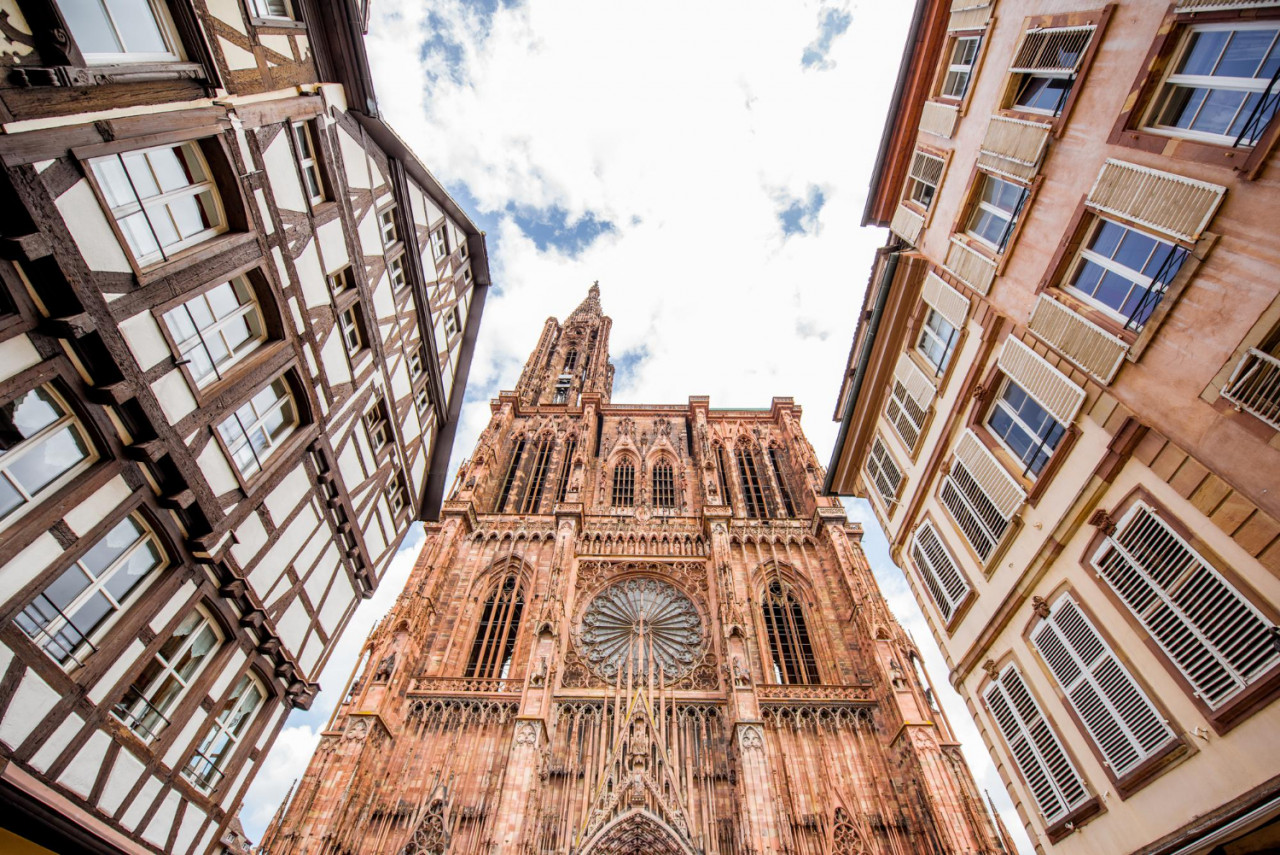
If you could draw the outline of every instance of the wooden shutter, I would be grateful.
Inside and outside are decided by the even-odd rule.
[[[923,216],[908,208],[905,204],[899,203],[890,224],[890,229],[910,245],[916,245],[925,225],[925,220]]]
[[[944,620],[949,622],[959,605],[968,597],[971,587],[942,541],[937,531],[930,522],[926,522],[917,529],[911,553],[913,561],[928,591]]]
[[[1224,187],[1114,159],[1107,159],[1087,198],[1087,204],[1097,211],[1122,217],[1180,241],[1195,242],[1215,213],[1226,191]]]
[[[928,379],[906,352],[899,355],[894,375],[894,383],[886,404],[886,416],[908,449],[913,452],[935,391]]]
[[[1071,596],[1063,595],[1053,606],[1049,618],[1042,621],[1032,633],[1032,640],[1115,775],[1121,777],[1168,745],[1176,736],[1153,704]]]
[[[1204,12],[1213,11],[1271,7],[1280,6],[1280,0],[1182,0],[1175,8],[1175,13]]]
[[[1032,73],[1046,75],[1068,76],[1077,72],[1096,28],[1089,26],[1030,30],[1026,33],[1010,68],[1011,73]],[[1061,61],[1064,56],[1074,56],[1074,61],[1067,65]]]
[[[1093,556],[1091,563],[1144,626],[1206,704],[1215,709],[1275,667],[1280,657],[1270,637],[1271,623],[1247,599],[1165,523],[1151,507],[1139,501],[1125,514],[1115,532]]]
[[[936,188],[940,185],[945,164],[945,159],[917,149],[914,154],[909,172],[911,178]]]
[[[960,531],[984,562],[989,559],[1006,532],[1013,515],[1025,499],[1025,492],[970,429],[965,431],[957,444],[950,472],[944,480],[939,494],[940,500],[957,524]]]
[[[1034,121],[998,116],[993,116],[989,121],[985,135],[980,147],[977,163],[979,167],[1022,183],[1030,182],[1037,174],[1047,148],[1051,127],[1046,124]]]
[[[967,30],[985,28],[989,22],[993,12],[994,0],[952,0],[948,31]]]
[[[922,287],[922,299],[942,316],[958,331],[963,329],[971,305],[969,298],[951,286],[935,273],[929,272]]]
[[[1021,387],[1056,419],[1063,426],[1070,425],[1084,400],[1086,392],[1020,340],[1010,336],[1006,340],[998,360],[999,369]]]
[[[985,701],[1047,825],[1057,822],[1087,800],[1088,793],[1082,778],[1049,725],[1016,666],[1009,664],[984,691]]]
[[[958,107],[936,101],[927,101],[923,107],[919,126],[922,131],[946,138],[950,138],[954,132],[959,115]]]
[[[983,295],[987,294],[996,274],[995,262],[983,255],[969,248],[965,242],[957,237],[953,236],[947,251],[944,268],[966,285]]]
[[[895,499],[902,480],[902,473],[900,468],[893,459],[881,438],[876,436],[869,454],[867,464],[867,471],[878,492],[888,507]]]
[[[1028,328],[1034,334],[1083,370],[1105,384],[1109,384],[1125,360],[1129,347],[1124,340],[1103,329],[1045,293],[1040,293]]]

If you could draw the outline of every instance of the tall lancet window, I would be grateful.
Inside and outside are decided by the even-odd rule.
[[[722,505],[731,506],[732,502],[727,474],[728,466],[723,446],[716,446],[716,458],[720,490],[722,495]]]
[[[759,472],[754,453],[750,448],[739,447],[735,450],[746,509],[746,517],[761,519],[768,517]]]
[[[537,451],[532,472],[521,507],[521,513],[537,513],[540,507],[550,464],[553,448],[553,441],[547,437],[542,439]]]
[[[495,506],[495,513],[503,512],[510,496],[526,444],[526,439],[522,437],[518,440],[509,463],[508,468],[503,480],[501,490]]]
[[[612,487],[612,505],[616,507],[630,507],[634,505],[635,480],[635,471],[633,463],[628,459],[623,459],[614,468]]]
[[[763,617],[775,682],[781,684],[815,684],[820,682],[814,652],[807,629],[802,605],[792,590],[780,580],[775,579],[767,585],[762,598]]]
[[[668,461],[662,460],[656,463],[652,471],[653,501],[656,507],[670,508],[675,507],[675,492],[673,468]]]
[[[775,446],[771,446],[768,453],[773,472],[779,491],[785,513],[788,518],[792,518],[796,516],[794,504],[785,481],[779,457],[779,449]]]
[[[465,674],[466,678],[493,679],[504,679],[509,676],[514,655],[524,603],[522,592],[516,574],[511,574],[495,587],[486,601],[477,628]]]
[[[563,368],[564,373],[570,373],[574,371],[577,365],[578,359],[578,351],[575,349],[570,349],[566,355]]]

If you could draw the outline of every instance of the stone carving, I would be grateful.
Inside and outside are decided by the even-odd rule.
[[[735,687],[747,687],[751,685],[751,679],[749,674],[743,666],[740,657],[734,655],[732,664],[733,682]]]
[[[740,724],[738,727],[738,736],[740,748],[745,751],[754,751],[763,750],[763,733],[760,727],[756,725],[746,724]]]
[[[529,685],[532,687],[541,687],[545,686],[548,674],[548,660],[545,655],[540,658],[538,668],[530,675]]]
[[[374,682],[385,682],[390,679],[395,667],[396,656],[394,652],[385,657],[381,660],[373,678]]]
[[[636,679],[651,673],[656,677],[659,672],[670,681],[686,675],[698,660],[704,638],[701,619],[692,601],[672,584],[651,577],[633,578],[614,582],[598,593],[585,609],[577,635],[577,645],[588,666],[604,679],[613,681],[633,667]]]
[[[448,851],[450,839],[445,820],[445,807],[443,799],[436,797],[428,806],[424,812],[413,835],[402,851],[400,855],[441,855]]]
[[[517,746],[524,745],[535,745],[538,741],[540,730],[540,726],[537,722],[529,721],[523,721],[517,726],[515,737],[515,743]]]
[[[847,811],[842,807],[838,807],[834,812],[832,847],[833,855],[863,855],[866,851],[862,838]]]

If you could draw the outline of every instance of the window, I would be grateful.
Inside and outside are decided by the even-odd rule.
[[[425,368],[425,349],[420,345],[410,351],[407,357],[408,370],[411,381],[416,381],[423,376]]]
[[[572,380],[568,375],[561,375],[555,384],[552,404],[564,404],[568,403]]]
[[[1062,820],[1088,800],[1088,794],[1085,783],[1050,726],[1015,665],[1009,663],[984,691],[985,701],[1027,785],[1046,824],[1050,826]]]
[[[414,400],[416,411],[420,416],[427,412],[430,407],[431,401],[428,387],[425,385],[417,389],[414,395]]]
[[[292,20],[296,20],[291,0],[253,0],[254,11],[259,18],[276,18]]]
[[[1280,662],[1280,653],[1272,639],[1272,625],[1251,602],[1172,529],[1153,508],[1139,501],[1125,513],[1117,527],[1092,557],[1092,565],[1153,638],[1206,705],[1214,711],[1269,672]]]
[[[957,100],[963,99],[967,92],[975,65],[981,40],[981,36],[973,35],[954,38],[948,57],[940,93],[942,97]]]
[[[1269,22],[1252,24],[1212,24],[1188,28],[1171,64],[1172,71],[1164,81],[1149,113],[1148,124],[1152,130],[1230,146],[1251,146],[1257,142],[1280,106],[1280,94],[1277,90],[1276,75],[1280,68],[1280,25]]]
[[[442,226],[431,232],[430,239],[433,259],[438,262],[449,256],[447,226]]]
[[[745,448],[740,446],[735,451],[746,509],[747,518],[766,519],[768,515],[754,453],[751,448]]]
[[[653,502],[656,507],[669,508],[675,507],[675,489],[673,468],[668,461],[660,460],[654,466],[652,472]]]
[[[914,155],[908,177],[907,194],[910,201],[914,202],[927,211],[935,198],[945,164],[942,158],[917,150]]]
[[[89,64],[152,62],[180,60],[179,44],[167,10],[162,0],[100,0],[96,2],[68,2],[57,3],[76,43]]]
[[[403,473],[398,465],[394,465],[389,478],[384,493],[391,511],[393,519],[399,519],[408,507],[408,496]]]
[[[1120,778],[1171,743],[1176,737],[1157,709],[1070,595],[1064,595],[1052,606],[1049,617],[1041,621],[1032,633],[1032,640],[1114,775]]]
[[[1128,329],[1141,330],[1160,301],[1188,254],[1186,249],[1098,216],[1072,267],[1065,288],[1125,324]]]
[[[84,430],[58,395],[47,384],[28,391],[0,406],[0,520],[5,519],[40,497],[65,483],[72,474],[94,460],[97,455]]]
[[[247,477],[259,471],[268,457],[277,450],[280,444],[298,425],[297,409],[287,382],[282,376],[266,386],[218,426],[218,431],[241,475]]]
[[[914,450],[927,416],[927,407],[920,404],[908,391],[903,381],[895,378],[888,395],[885,416],[910,452]]]
[[[531,478],[526,489],[524,499],[521,505],[520,513],[537,513],[540,507],[549,469],[554,444],[550,438],[543,438],[540,443],[535,457]]]
[[[790,587],[777,578],[765,587],[762,598],[763,623],[770,654],[774,682],[780,684],[817,684],[821,682],[801,603]]]
[[[227,228],[220,201],[205,160],[196,142],[177,144],[91,159],[89,163],[114,218],[135,261],[141,266],[166,260],[174,253],[211,238]]]
[[[556,498],[557,502],[565,502],[574,463],[573,459],[576,452],[577,440],[571,437],[566,441]]]
[[[729,506],[732,504],[728,478],[728,465],[723,446],[716,446],[716,459],[719,483],[722,497],[722,504]]]
[[[578,357],[578,350],[571,348],[567,353],[564,362],[563,371],[566,373],[570,373],[574,371],[577,365]]]
[[[395,220],[395,207],[394,205],[381,211],[378,215],[379,229],[384,248],[392,247],[399,239],[397,226]]]
[[[459,242],[458,249],[459,255],[461,259],[466,260],[469,256],[468,243],[465,237]],[[467,280],[469,283],[470,268],[468,267],[466,271],[467,275]]]
[[[866,465],[868,475],[887,508],[892,508],[902,481],[902,472],[887,450],[881,438],[877,436],[873,441]]]
[[[971,591],[971,587],[942,541],[932,523],[925,522],[917,531],[911,550],[912,561],[944,622],[949,622]]]
[[[216,719],[183,771],[184,776],[203,792],[212,791],[219,783],[230,758],[238,747],[246,730],[265,700],[265,691],[256,678],[246,674],[237,681],[233,688],[225,709]]]
[[[311,203],[316,204],[322,202],[326,199],[324,183],[311,121],[293,122],[292,127],[297,147],[297,155],[305,191]]]
[[[461,327],[460,311],[456,305],[446,310],[444,314],[444,327],[446,338],[450,338],[457,334]]]
[[[987,416],[986,425],[1004,448],[1025,465],[1021,475],[1034,478],[1040,474],[1066,432],[1066,428],[1012,379],[1006,378],[1000,392]]]
[[[164,314],[163,318],[181,356],[199,387],[204,386],[222,377],[226,370],[260,345],[267,338],[262,317],[251,286],[245,277],[240,276],[212,288]]]
[[[955,521],[959,530],[983,562],[990,558],[1008,530],[1013,516],[1025,499],[1025,492],[970,429],[960,436],[950,470],[940,486],[939,497],[941,502]]]
[[[511,574],[498,584],[486,600],[479,621],[464,676],[468,678],[491,679],[506,679],[510,673],[524,605],[523,594],[516,574]]]
[[[344,293],[353,288],[354,284],[351,273],[351,269],[348,265],[328,275],[328,280],[331,294],[336,295]]]
[[[945,372],[955,347],[959,332],[940,312],[930,307],[927,313],[916,348],[934,368],[935,376],[940,376]]]
[[[520,438],[516,444],[503,481],[502,486],[495,508],[495,512],[499,513],[503,512],[511,493],[518,469],[526,444],[526,439]]]
[[[375,453],[379,452],[390,445],[392,438],[392,432],[390,422],[386,415],[385,406],[381,400],[377,400],[374,404],[362,417],[369,442]]]
[[[393,290],[398,291],[402,290],[407,284],[407,278],[404,265],[403,254],[392,259],[388,264],[388,271],[393,286]]]
[[[86,657],[95,650],[93,637],[116,619],[141,583],[164,565],[165,557],[154,535],[136,514],[126,516],[41,592],[16,618],[17,625],[56,661],[67,667],[82,666]]]
[[[1055,117],[1061,114],[1094,32],[1094,26],[1081,27],[1063,27],[1034,29],[1026,33],[1010,69],[1012,76],[1012,109]]]
[[[168,716],[208,663],[222,640],[222,634],[204,608],[196,608],[178,627],[171,637],[167,638],[113,710],[113,714],[145,740],[155,740],[170,721]]]
[[[770,446],[768,453],[769,459],[782,502],[786,517],[791,519],[796,516],[794,504],[784,478],[780,458],[780,449],[776,446]]]
[[[979,173],[977,195],[966,226],[967,233],[998,252],[1003,252],[1021,209],[1028,191],[1021,186],[987,173]]]
[[[365,347],[362,313],[360,305],[357,301],[339,313],[339,325],[347,354],[353,356]]]
[[[634,503],[634,464],[629,460],[623,459],[616,465],[613,473],[612,490],[612,506],[617,507],[631,507]]]

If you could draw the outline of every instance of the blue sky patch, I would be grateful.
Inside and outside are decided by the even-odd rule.
[[[602,234],[614,232],[616,228],[612,222],[597,219],[595,214],[589,211],[577,219],[571,222],[566,211],[558,206],[538,209],[518,206],[510,202],[506,210],[518,226],[535,244],[539,251],[544,252],[551,247],[574,258]]]
[[[634,383],[639,365],[650,356],[646,345],[624,351],[610,358],[615,367],[615,388],[621,387],[626,389]]]
[[[826,201],[823,191],[816,185],[810,185],[805,199],[795,198],[778,213],[784,235],[808,234],[816,232],[818,215]]]
[[[803,67],[824,70],[831,68],[835,65],[827,57],[835,39],[847,31],[852,22],[852,14],[844,9],[826,8],[821,11],[819,17],[819,32],[815,40],[806,47],[801,60]]]

